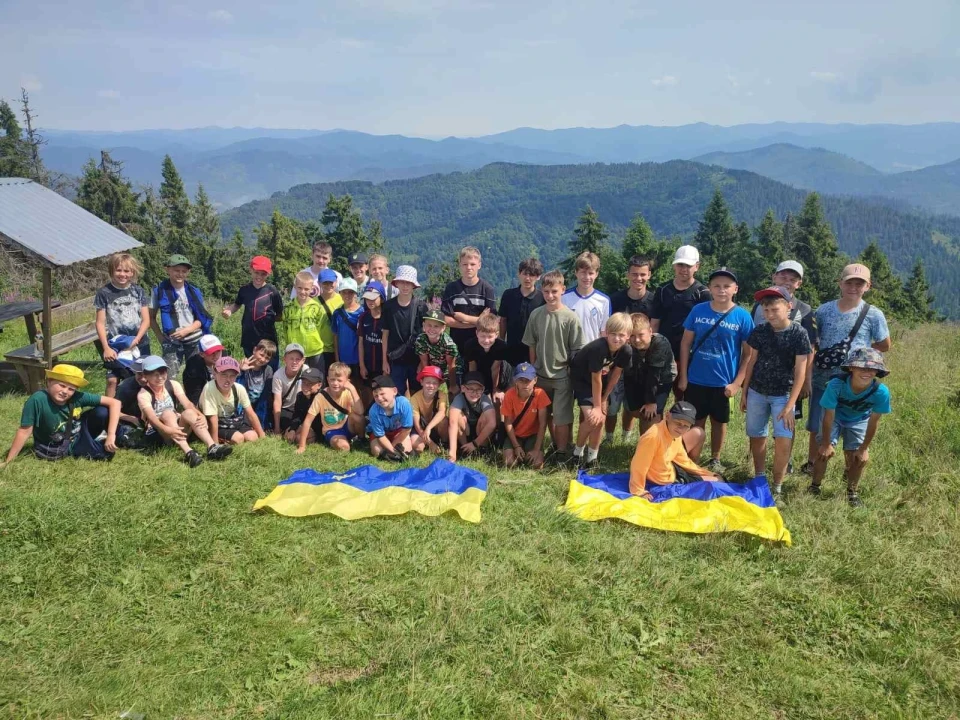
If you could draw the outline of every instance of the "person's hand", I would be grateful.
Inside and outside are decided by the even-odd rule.
[[[699,477],[702,481],[713,482],[721,482],[722,478],[714,474],[706,474]]]
[[[724,387],[724,393],[725,397],[730,398],[735,397],[738,392],[739,392],[741,387],[740,383],[734,382]]]
[[[786,406],[777,416],[777,420],[781,420],[786,428],[792,432],[795,427],[795,405],[791,404]],[[744,398],[741,402],[742,409],[745,409],[745,395]]]
[[[741,412],[746,412],[747,408],[747,393],[742,393],[739,403],[739,407]]]
[[[652,495],[648,490],[644,490],[639,493],[635,496],[650,501],[654,500]]]
[[[641,414],[643,418],[649,420],[655,417],[657,413],[657,407],[656,403],[649,403],[641,406]]]
[[[688,380],[685,378],[678,378],[676,382],[676,387],[681,393],[685,392],[688,386]]]
[[[498,390],[493,393],[493,398],[494,403],[500,405],[503,401],[505,393]]]
[[[388,361],[385,361],[383,365],[383,371],[382,371],[384,375],[389,375],[391,371],[390,365]]]
[[[538,468],[542,466],[544,462],[544,456],[542,450],[534,450],[527,454],[526,458],[529,462],[534,468]]]
[[[829,459],[834,456],[835,450],[832,444],[828,442],[829,443],[821,444],[818,453],[819,457],[825,460]]]
[[[302,455],[305,451],[305,447],[301,447],[299,446],[295,449],[294,453],[298,455]]]
[[[117,449],[116,444],[116,438],[115,433],[109,433],[105,439],[104,448],[108,453],[115,453]]]
[[[137,428],[141,427],[139,419],[134,416],[123,414],[121,414],[119,419],[123,422],[130,424]]]
[[[440,454],[441,449],[427,434],[425,441],[425,446],[432,452],[436,454]]]
[[[228,307],[224,307],[221,313],[223,318],[228,319],[231,317],[232,313],[231,309]]]
[[[605,415],[602,408],[593,407],[593,408],[588,409],[587,414],[594,425],[602,425],[605,419]]]
[[[104,349],[103,356],[104,361],[109,362],[116,360],[118,356],[117,352],[107,345]]]
[[[869,461],[869,456],[868,449],[862,446],[856,450],[853,455],[853,460],[856,465],[861,466],[865,465]]]
[[[241,371],[245,371],[250,369],[254,362],[252,357],[248,358],[244,357],[240,362],[240,367]]]
[[[476,449],[476,445],[472,442],[469,442],[463,445],[462,445],[460,449],[463,453],[468,455],[473,453]]]
[[[266,435],[262,428],[261,429],[257,431],[258,437],[260,439],[264,438]]]
[[[609,407],[609,401],[607,400],[603,400],[600,407],[601,411],[605,418],[608,413]]]
[[[518,445],[518,446],[514,448],[514,453],[517,461],[524,461],[528,457],[524,451],[523,447]]]
[[[451,462],[456,463],[457,461],[457,456],[456,452],[452,447],[448,452],[448,460]]]
[[[187,437],[183,429],[178,426],[171,428],[167,426],[165,429],[160,431],[167,438],[174,442],[184,441]]]
[[[809,397],[812,395],[812,379],[804,382],[799,396],[801,399]]]
[[[361,378],[365,380],[368,379],[368,372],[364,364],[360,362],[360,374]]]

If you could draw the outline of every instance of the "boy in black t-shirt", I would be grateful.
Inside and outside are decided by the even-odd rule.
[[[426,305],[421,299],[414,297],[414,290],[420,287],[415,267],[403,264],[397,268],[396,275],[392,282],[399,294],[385,304],[383,312],[383,372],[391,376],[399,395],[412,395],[420,390],[420,384],[416,377],[418,372],[419,360],[414,348],[415,341],[422,330],[423,318],[426,312]]]
[[[700,258],[698,250],[694,246],[685,245],[677,249],[673,260],[674,280],[659,288],[654,294],[650,310],[651,327],[654,333],[659,333],[669,340],[675,357],[679,362],[680,352],[680,345],[684,332],[684,323],[691,309],[699,303],[712,301],[710,291],[695,278]]]
[[[543,293],[535,286],[543,273],[543,264],[537,258],[529,258],[520,262],[518,271],[519,279],[518,287],[506,289],[502,295],[498,311],[500,337],[504,339],[507,345],[507,359],[513,367],[529,361],[529,349],[522,341],[528,318],[534,310],[544,304]]]
[[[496,313],[496,301],[493,285],[477,276],[482,264],[480,251],[474,247],[469,246],[461,249],[459,256],[459,266],[461,278],[448,284],[443,292],[441,308],[452,337],[462,355],[466,343],[474,337],[477,319],[486,308]]]
[[[279,292],[273,285],[266,282],[272,270],[271,260],[264,256],[255,256],[250,260],[251,282],[239,289],[233,303],[225,306],[222,311],[223,318],[229,319],[241,306],[245,309],[241,321],[241,346],[246,357],[252,356],[254,349],[261,340],[270,340],[275,346],[279,343],[276,328],[276,321],[282,317],[283,299]],[[275,370],[279,367],[279,358],[275,353],[270,362],[270,367]]]
[[[484,380],[484,393],[489,394],[498,408],[501,404],[506,387],[501,387],[501,368],[507,352],[507,344],[497,337],[499,322],[497,317],[491,313],[484,313],[478,319],[475,337],[465,344],[463,358],[465,370],[479,372]]]

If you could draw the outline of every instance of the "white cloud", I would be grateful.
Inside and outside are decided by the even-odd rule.
[[[219,23],[226,24],[232,23],[234,18],[232,14],[228,10],[222,9],[219,9],[208,12],[207,16],[209,20]]]
[[[840,78],[839,74],[831,71],[810,71],[810,77],[821,82],[828,83],[836,83]]]
[[[42,90],[43,86],[40,80],[35,75],[29,74],[21,77],[20,86],[29,92],[36,92]]]
[[[116,90],[110,89],[103,89],[97,91],[97,96],[101,98],[108,99],[120,99],[120,92]]]
[[[670,75],[665,75],[659,78],[652,79],[651,82],[655,87],[667,87],[676,86],[678,83],[678,78],[674,76]]]

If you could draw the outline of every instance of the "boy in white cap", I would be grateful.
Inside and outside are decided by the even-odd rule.
[[[661,334],[669,340],[675,358],[680,359],[680,344],[683,337],[685,320],[694,306],[711,300],[710,291],[694,277],[699,267],[700,257],[697,248],[685,244],[676,250],[673,261],[674,280],[665,284],[655,292],[650,308],[651,327],[653,332]]]
[[[187,397],[194,406],[198,403],[204,388],[213,377],[214,366],[223,354],[224,346],[218,337],[210,333],[201,337],[198,346],[199,353],[188,359],[185,365],[183,375],[183,386]]]
[[[339,285],[339,291],[343,304],[333,312],[332,325],[334,343],[335,361],[346,364],[351,368],[350,379],[355,386],[360,383],[359,361],[358,324],[364,309],[358,300],[359,294],[357,281],[352,278],[344,278]]]
[[[427,310],[426,305],[422,300],[414,297],[414,290],[420,287],[416,269],[409,265],[400,265],[392,282],[398,291],[398,295],[385,303],[383,311],[383,373],[391,375],[399,395],[414,394],[421,388],[416,378],[419,364],[419,359],[414,349],[415,342],[422,329],[423,318]]]

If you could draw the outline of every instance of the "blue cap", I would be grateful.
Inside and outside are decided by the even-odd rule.
[[[162,357],[153,355],[143,357],[140,362],[144,372],[149,372],[163,368],[167,370],[168,366]]]
[[[517,365],[514,370],[514,379],[521,379],[532,380],[536,378],[537,376],[534,366],[526,362],[524,362]]]
[[[374,292],[378,294],[382,299],[386,297],[386,291],[384,286],[380,281],[374,280],[370,280],[367,284],[363,293],[363,297],[371,299],[376,299],[369,295]]]
[[[338,281],[337,273],[333,270],[328,268],[324,268],[326,269],[321,270],[318,277],[318,282],[322,283],[327,282],[337,283]]]

